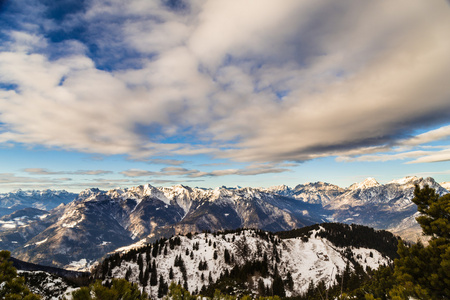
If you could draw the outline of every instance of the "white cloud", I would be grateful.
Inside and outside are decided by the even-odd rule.
[[[450,136],[450,125],[447,125],[418,135],[411,138],[403,142],[402,144],[409,145],[419,145],[428,143],[445,139],[448,139]]]
[[[239,169],[227,169],[208,171],[202,171],[194,169],[190,169],[172,166],[163,168],[159,171],[150,171],[138,169],[131,169],[121,172],[121,174],[127,177],[153,177],[175,176],[179,176],[183,178],[190,178],[211,177],[233,175],[256,175],[272,173],[279,173],[291,171],[283,164],[279,165],[273,164],[262,164],[260,165],[252,165]],[[171,182],[175,182],[172,179]]]
[[[29,173],[29,174],[48,175],[66,174],[67,175],[101,175],[110,174],[114,173],[112,171],[100,170],[88,170],[68,171],[52,171],[47,169],[41,168],[26,168],[22,171]]]
[[[415,146],[449,137],[450,93],[447,82],[450,77],[449,5],[444,1],[383,1],[371,2],[349,1],[331,3],[327,1],[232,1],[193,1],[185,11],[173,11],[159,2],[132,1],[125,5],[120,1],[93,1],[85,8],[60,24],[67,33],[77,26],[88,24],[84,41],[66,40],[67,52],[48,38],[60,25],[45,19],[42,6],[36,16],[46,23],[45,27],[24,26],[8,33],[11,38],[0,50],[0,82],[15,86],[14,90],[0,90],[0,142],[39,145],[99,154],[128,154],[130,158],[143,160],[158,156],[206,154],[245,162],[301,161],[327,156],[350,156],[400,145]],[[414,151],[403,154],[366,156],[357,159],[382,160],[412,158],[417,162],[443,160],[448,154],[444,151],[432,154]],[[207,176],[260,174],[265,169],[223,170],[207,173],[179,168],[159,171],[166,175]],[[443,127],[408,140],[410,133],[430,126]],[[154,176],[154,172],[127,170],[125,176]],[[49,48],[58,46],[58,57],[51,57]],[[283,172],[285,168],[268,168],[267,172]]]

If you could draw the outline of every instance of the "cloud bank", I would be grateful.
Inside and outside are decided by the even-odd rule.
[[[446,1],[401,0],[397,1],[287,1],[259,0],[235,1],[226,0],[206,1],[107,1],[93,0],[76,3],[67,0],[52,4],[42,1],[9,1],[2,8],[0,59],[0,143],[16,143],[106,155],[125,154],[134,159],[171,162],[168,156],[205,154],[211,157],[251,163],[295,161],[299,162],[326,156],[337,156],[349,159],[389,159],[372,155],[405,146],[411,147],[402,157],[414,158],[415,162],[450,161],[450,152],[446,150],[422,152],[413,147],[449,138],[450,90],[447,82],[450,77],[450,8]],[[171,160],[173,166],[161,171],[165,174],[185,175],[190,177],[216,176],[178,167],[179,161]],[[218,172],[245,175],[249,170],[223,170]],[[135,177],[139,170],[129,170],[125,175]]]

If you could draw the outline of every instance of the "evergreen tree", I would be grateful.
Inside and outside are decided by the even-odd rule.
[[[286,296],[285,295],[285,290],[283,281],[279,274],[276,274],[276,276],[274,275],[273,285],[272,290],[273,288],[273,294],[282,297]]]
[[[164,279],[162,275],[160,275],[159,281],[158,294],[158,298],[162,298],[164,296],[168,293],[168,286]]]
[[[258,282],[258,290],[259,296],[265,296],[266,294],[266,288],[264,284],[264,282],[262,278],[260,278]]]
[[[137,261],[139,268],[139,270],[142,270],[143,268],[143,259],[141,254],[138,254],[138,261]]]
[[[151,270],[150,285],[152,286],[156,286],[157,284],[157,279],[158,281],[157,274],[157,270],[155,261],[153,261],[152,269]]]
[[[213,283],[213,279],[210,271],[209,273],[208,280],[210,284]]]
[[[92,298],[90,292],[90,288],[88,287],[81,287],[81,288],[73,292],[72,293],[72,299],[75,300],[91,300]]]
[[[152,249],[152,255],[153,257],[157,257],[158,253],[158,243],[155,243]]]
[[[112,279],[111,283],[107,286],[101,284],[101,281],[97,281],[93,284],[88,287],[83,287],[73,292],[72,293],[72,300],[88,300],[97,299],[114,300],[118,299],[125,300],[149,300],[147,294],[139,292],[139,286],[134,285],[127,281],[123,279]]]
[[[139,276],[138,278],[140,283],[143,284],[144,280],[143,282],[144,277],[144,273],[143,269],[140,269]]]
[[[147,266],[145,270],[143,278],[143,282],[142,283],[144,287],[147,286],[150,274],[150,268]]]
[[[23,277],[17,277],[17,270],[12,266],[12,262],[10,260],[10,251],[1,250],[0,253],[0,281],[1,285],[0,294],[0,299],[11,300],[19,299],[30,300],[36,300],[41,298],[38,295],[31,293],[29,289],[25,286]]]
[[[132,273],[131,267],[130,266],[127,270],[127,271],[125,275],[125,280],[129,281],[129,279]]]
[[[412,200],[418,207],[418,211],[423,214],[416,219],[421,226],[424,234],[436,239],[441,238],[448,242],[450,239],[450,194],[439,197],[432,188],[425,186],[422,190],[417,185],[415,188],[415,196]]]
[[[150,252],[148,251],[146,251],[146,263],[149,264],[150,260]]]
[[[230,262],[230,255],[228,249],[225,249],[224,252],[224,259],[225,263],[229,264]]]
[[[292,290],[294,286],[294,283],[291,272],[289,270],[286,275],[287,279],[286,277],[286,284],[290,291],[291,290]]]
[[[397,284],[391,291],[390,294],[393,299],[399,299],[402,297],[413,297],[421,299],[450,299],[450,194],[439,197],[434,190],[426,186],[422,190],[416,185],[415,192],[415,196],[412,200],[418,207],[418,211],[423,214],[416,219],[422,228],[425,235],[431,236],[428,246],[424,246],[420,243],[407,247],[400,241],[398,251],[400,258],[395,261],[395,267],[394,274]]]

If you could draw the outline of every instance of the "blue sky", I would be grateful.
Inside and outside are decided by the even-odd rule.
[[[201,1],[87,0],[83,1],[7,0],[0,2],[0,192],[18,189],[64,189],[76,192],[89,187],[108,189],[149,183],[158,186],[180,184],[203,187],[296,185],[304,182],[326,181],[344,187],[372,176],[382,183],[407,176],[433,177],[439,182],[450,181],[450,55],[450,8],[447,1],[320,1],[229,0]]]

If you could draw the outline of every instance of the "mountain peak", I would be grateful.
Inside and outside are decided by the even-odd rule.
[[[416,176],[407,176],[401,179],[393,180],[390,182],[388,183],[392,183],[402,185],[407,184],[416,183],[422,179]]]
[[[348,188],[351,190],[364,189],[378,186],[380,185],[375,178],[371,177],[369,177],[362,182],[353,184]]]

